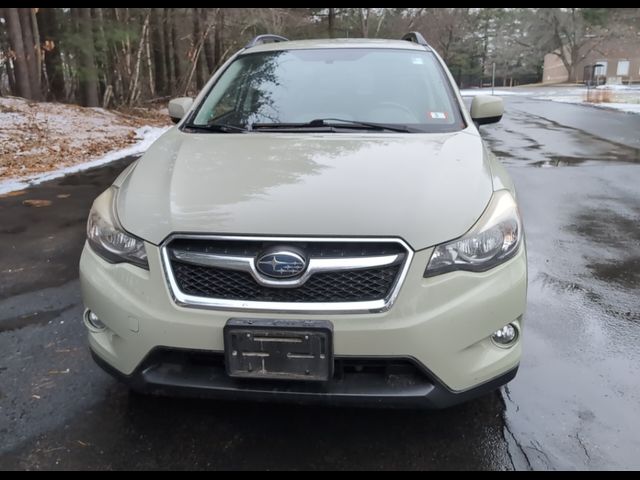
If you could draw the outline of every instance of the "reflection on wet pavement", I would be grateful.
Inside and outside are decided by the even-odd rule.
[[[634,453],[640,450],[637,428],[640,422],[637,406],[640,399],[640,352],[637,347],[640,341],[640,294],[637,276],[640,247],[640,198],[637,186],[640,175],[640,165],[602,164],[598,167],[581,168],[535,169],[510,168],[518,193],[525,224],[529,257],[529,298],[526,317],[524,353],[520,374],[509,386],[505,419],[515,437],[520,439],[534,469],[617,468],[638,468],[640,461]]]
[[[494,125],[482,127],[483,136],[492,150],[506,166],[558,167],[563,166],[590,165],[630,163],[640,163],[640,149],[629,147],[615,142],[592,136],[581,130],[566,126],[538,115],[533,114],[520,106],[521,100],[508,102],[510,108],[506,111],[502,121]]]
[[[80,252],[85,239],[86,219],[93,200],[133,158],[127,158],[100,168],[50,181],[33,188],[0,196],[0,214],[3,220],[0,224],[0,245],[4,252],[0,257],[0,299],[28,291],[35,291],[48,286],[60,285],[77,278]]]
[[[587,265],[589,269],[593,272],[594,276],[603,282],[619,284],[621,287],[629,289],[637,289],[640,285],[640,257],[635,256],[611,262],[603,263],[592,263]],[[640,320],[640,315],[636,317]]]

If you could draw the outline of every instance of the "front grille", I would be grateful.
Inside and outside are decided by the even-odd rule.
[[[343,311],[374,312],[388,308],[397,295],[401,280],[412,258],[412,252],[402,241],[391,239],[352,240],[334,239],[258,237],[218,237],[176,236],[163,247],[164,264],[174,297],[179,304],[197,307],[290,311],[323,312],[322,304],[331,312]],[[307,261],[305,269],[298,276],[282,279],[266,277],[255,262],[262,254],[274,251],[296,251]]]
[[[308,281],[299,287],[287,288],[276,288],[259,285],[249,273],[188,264],[173,260],[172,265],[176,281],[180,290],[187,294],[202,297],[265,302],[351,302],[375,300],[384,298],[390,293],[401,265],[395,265],[378,268],[316,273]]]

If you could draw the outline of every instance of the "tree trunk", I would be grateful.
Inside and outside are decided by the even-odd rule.
[[[30,14],[31,24],[34,41],[35,59],[38,69],[37,81],[40,93],[42,90],[41,86],[42,84],[42,55],[40,34],[38,26],[37,17],[37,11],[40,9],[33,8],[29,8]]]
[[[11,62],[6,61],[8,62],[5,62],[5,67],[8,80],[9,88],[9,92],[13,93],[14,92],[16,91],[16,84],[15,73]]]
[[[358,9],[360,16],[362,37],[368,38],[369,28],[369,24],[370,8],[360,8]]]
[[[171,95],[176,91],[175,84],[176,86],[176,76],[174,60],[174,53],[172,31],[172,22],[173,22],[170,7],[163,10],[165,15],[164,20],[164,26],[165,58],[164,57],[165,65],[165,70],[167,74],[168,83],[166,91]]]
[[[330,39],[335,37],[335,8],[329,8],[328,11],[328,31]]]
[[[206,83],[208,75],[206,64],[206,60],[202,54],[208,33],[203,21],[203,17],[205,14],[201,8],[193,8],[193,20],[194,36],[193,45],[195,58],[194,58],[196,73],[196,90],[199,90]]]
[[[39,55],[36,53],[39,48],[35,41],[32,27],[31,8],[19,8],[19,13],[22,30],[25,53],[29,75],[29,80],[31,91],[31,98],[37,101],[41,100],[40,75],[40,66],[38,62]]]
[[[208,35],[205,41],[204,49],[206,64],[207,76],[207,80],[212,73],[215,69],[215,52],[212,35]],[[220,9],[219,8],[215,10],[216,17],[219,13]],[[207,28],[209,28],[211,21],[207,19]]]
[[[80,59],[81,71],[80,84],[83,91],[84,105],[88,107],[98,107],[100,104],[98,90],[98,80],[97,69],[95,61],[95,51],[92,27],[92,22],[91,11],[88,7],[79,9],[79,25],[83,44],[80,48]]]
[[[149,25],[151,9],[146,14],[141,33],[136,58],[135,67],[133,73],[132,85],[129,91],[128,103],[130,107],[136,101],[139,94],[138,90],[139,86],[138,86],[140,74],[140,69],[145,39]]]
[[[166,55],[165,48],[164,30],[163,21],[163,8],[152,8],[151,24],[153,61],[155,76],[155,86],[156,92],[160,95],[165,95],[167,88],[167,72],[165,60]]]
[[[112,74],[113,68],[112,56],[109,48],[109,44],[106,37],[104,23],[104,13],[102,8],[94,8],[92,11],[92,20],[94,36],[94,45],[96,56],[97,69],[99,80],[99,92],[103,92],[103,100],[101,103],[104,109],[109,105],[105,103],[105,99],[109,99],[113,93],[106,94],[109,87],[112,89],[113,78]]]
[[[198,28],[194,28],[195,34],[200,35],[194,39],[195,45],[193,45],[194,50],[192,64],[187,76],[184,89],[184,95],[187,95],[194,74],[198,69],[197,76],[201,76],[200,81],[202,81],[202,68],[198,68],[203,62],[199,62],[206,38],[207,38],[211,25],[207,26],[207,28],[203,30],[200,24]],[[196,90],[207,81],[200,83],[196,77]]]
[[[215,68],[218,68],[222,62],[222,58],[224,50],[224,24],[225,22],[224,9],[220,9],[216,19],[215,34],[214,56],[215,60]]]
[[[147,63],[147,67],[149,87],[149,91],[151,98],[155,97],[156,93],[155,80],[155,72],[154,72],[152,56],[150,49],[151,40],[150,27],[148,27],[146,33],[145,46],[145,50]],[[150,9],[150,15],[152,11],[153,13],[153,9]]]
[[[48,80],[48,88],[51,99],[62,102],[65,98],[65,85],[62,59],[60,43],[61,37],[58,25],[58,15],[55,8],[41,8],[38,14],[40,32],[44,45],[44,63]]]
[[[128,102],[131,88],[132,74],[132,47],[131,49],[130,26],[124,30],[117,41],[112,42],[111,51],[114,67],[114,97],[117,103],[123,104]],[[130,25],[129,12],[129,8],[113,8],[110,11],[116,24]]]
[[[182,63],[180,55],[180,48],[178,33],[176,23],[177,13],[177,9],[172,9],[171,33],[173,48],[175,72],[175,78],[176,76],[175,85],[176,87],[181,84],[183,76],[183,70]]]
[[[375,37],[378,37],[382,26],[384,22],[387,13],[387,9],[385,7],[382,12],[378,21],[378,23],[375,32]]]
[[[16,86],[12,63],[9,58],[0,64],[4,65],[8,83],[9,88],[8,93],[10,95],[16,93]],[[6,25],[7,19],[7,15],[4,8],[0,7],[0,17],[4,19]],[[3,96],[1,85],[0,87],[0,96]],[[4,48],[6,45],[2,45],[0,48]],[[1,79],[1,73],[0,76]]]
[[[69,62],[68,69],[70,81],[70,86],[68,94],[68,99],[73,102],[83,105],[86,103],[84,97],[84,92],[82,88],[80,88],[81,68],[79,57],[81,56],[80,50],[80,46],[74,45],[72,54]],[[79,38],[81,34],[80,31],[80,13],[78,8],[70,8],[70,31],[74,34],[75,38]]]
[[[20,96],[26,98],[32,98],[29,76],[29,70],[26,57],[22,33],[22,28],[20,22],[20,16],[17,8],[5,8],[6,16],[8,27],[10,43],[15,56],[13,63],[14,65],[17,91],[13,92]]]

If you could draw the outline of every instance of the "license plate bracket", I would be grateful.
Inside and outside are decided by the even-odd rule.
[[[303,321],[233,318],[228,320],[224,328],[225,360],[227,374],[232,377],[241,378],[257,378],[278,380],[327,381],[333,376],[333,324],[325,320],[309,320]]]

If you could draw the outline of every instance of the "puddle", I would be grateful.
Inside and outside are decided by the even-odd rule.
[[[640,224],[637,219],[630,218],[614,211],[609,209],[601,209],[583,213],[576,215],[576,222],[566,227],[570,230],[575,232],[584,237],[588,237],[590,241],[599,244],[608,249],[615,247],[625,250],[630,247],[629,242],[633,243],[635,239],[640,238]]]
[[[621,301],[628,303],[626,299],[630,292],[635,298],[640,287],[640,256],[638,252],[640,248],[640,223],[635,215],[626,216],[607,208],[602,208],[576,215],[574,223],[565,227],[570,231],[574,232],[588,241],[591,246],[595,247],[594,252],[601,252],[585,254],[585,271],[581,277],[601,282],[607,286],[608,298],[596,298],[592,295],[588,295],[589,299],[601,305],[609,304],[610,313],[614,313],[618,317],[631,317],[635,320],[640,319],[639,305],[637,301],[630,302],[638,307],[625,307],[632,312],[618,311],[622,306]]]
[[[628,289],[634,289],[640,287],[640,257],[636,256],[610,262],[592,263],[586,265],[592,272],[595,277],[600,280],[607,283],[614,283]]]

